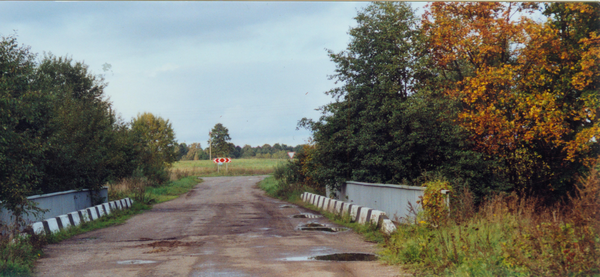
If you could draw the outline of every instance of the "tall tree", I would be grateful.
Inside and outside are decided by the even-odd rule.
[[[108,181],[124,177],[117,168],[128,167],[123,163],[128,159],[125,155],[123,141],[119,137],[117,129],[121,128],[114,115],[111,111],[110,103],[105,100],[104,89],[106,85],[103,80],[89,73],[87,65],[80,62],[73,62],[70,58],[56,57],[50,54],[44,57],[37,68],[35,76],[35,87],[52,98],[51,118],[48,123],[46,133],[48,146],[45,155],[47,162],[44,166],[45,170],[43,181],[42,191],[47,193],[78,188],[84,188],[98,190]]]
[[[437,99],[420,82],[435,75],[425,66],[428,57],[424,52],[423,40],[417,21],[408,5],[404,3],[377,2],[360,11],[356,18],[358,26],[350,30],[351,40],[346,51],[336,54],[330,52],[330,57],[336,64],[336,74],[330,77],[343,85],[326,93],[336,98],[336,102],[322,107],[323,115],[317,123],[304,119],[298,125],[312,129],[316,145],[305,161],[316,165],[303,165],[303,168],[313,168],[310,178],[321,185],[334,186],[348,180],[374,182],[399,183],[406,179],[415,181],[424,171],[436,171],[447,174],[459,174],[461,168],[468,168],[463,176],[472,174],[478,166],[479,157],[473,152],[463,151],[466,145],[464,132],[451,124],[455,104],[442,98]]]
[[[551,4],[546,6],[545,14],[549,16],[547,23],[538,23],[526,17],[515,17],[516,12],[533,12],[538,6],[525,3],[438,3],[432,3],[430,12],[426,12],[423,25],[429,40],[429,47],[437,67],[449,80],[442,85],[445,94],[461,101],[462,108],[457,122],[470,131],[477,150],[504,162],[504,170],[515,189],[549,197],[563,194],[574,183],[572,178],[597,151],[597,143],[594,138],[600,135],[598,124],[598,88],[600,52],[598,46],[598,5],[583,3]]]
[[[31,82],[35,67],[35,55],[30,52],[28,47],[18,45],[17,40],[14,36],[0,38],[0,198],[3,207],[12,211],[16,216],[16,221],[18,225],[21,213],[31,206],[26,197],[34,192],[43,175],[43,169],[39,166],[44,160],[43,153],[45,146],[43,140],[46,124],[48,117],[49,99],[38,91],[33,88]]]
[[[222,123],[217,123],[211,131],[212,147],[213,157],[223,157],[228,156],[233,149],[229,142],[231,139],[228,132],[228,129],[221,124]],[[208,142],[211,143],[211,141]]]

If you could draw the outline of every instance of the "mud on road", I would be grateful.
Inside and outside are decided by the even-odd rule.
[[[362,261],[346,262],[320,261],[308,258],[314,256],[341,253],[373,253],[377,251],[377,244],[366,242],[352,231],[345,231],[312,211],[268,197],[255,184],[266,176],[244,176],[240,177],[215,177],[207,178],[187,194],[174,200],[156,205],[149,211],[131,218],[124,224],[82,234],[57,244],[47,246],[44,257],[38,260],[35,270],[36,276],[405,276],[398,267],[387,266],[378,261]],[[343,231],[300,230],[300,225],[315,223]],[[307,217],[293,217],[304,213]]]

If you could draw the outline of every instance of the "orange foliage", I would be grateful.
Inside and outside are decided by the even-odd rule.
[[[523,15],[535,10],[536,5],[525,3],[456,2],[452,3],[434,2],[423,16],[423,26],[429,41],[430,50],[435,64],[450,81],[445,88],[445,95],[458,98],[462,101],[464,109],[459,115],[459,123],[471,132],[479,150],[490,155],[507,158],[524,149],[532,149],[529,155],[544,160],[546,153],[538,149],[550,149],[554,156],[558,152],[563,162],[584,162],[589,156],[590,147],[600,135],[598,94],[594,82],[600,78],[600,51],[598,34],[592,30],[586,37],[572,43],[574,35],[568,32],[576,32],[579,21],[598,12],[588,5],[581,3],[565,3],[565,9],[574,13],[566,31],[557,28],[550,17],[546,23],[538,23]]]

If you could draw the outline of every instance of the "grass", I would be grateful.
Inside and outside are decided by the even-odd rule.
[[[567,203],[550,207],[542,205],[535,199],[525,198],[514,195],[492,197],[475,209],[469,192],[462,192],[454,205],[451,216],[437,228],[425,221],[399,226],[397,232],[386,238],[384,259],[391,264],[405,264],[419,275],[442,276],[600,276],[600,177],[597,171],[592,170],[588,178],[583,180],[577,194],[571,197]]]
[[[286,160],[278,159],[232,159],[231,163],[221,165],[219,170],[217,165],[211,160],[181,161],[174,163],[170,173],[174,174],[190,174],[205,177],[228,176],[266,175],[273,173],[273,169],[276,164]]]

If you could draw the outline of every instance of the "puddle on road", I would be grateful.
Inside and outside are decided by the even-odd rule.
[[[117,264],[126,265],[130,265],[147,264],[156,263],[156,261],[144,260],[126,260],[124,261],[118,261]]]
[[[280,208],[296,208],[296,206],[290,205],[281,205]]]
[[[318,218],[322,217],[321,215],[307,214],[298,214],[290,216],[292,218]]]
[[[337,254],[324,255],[311,257],[312,259],[324,261],[374,261],[379,260],[377,256],[373,254],[361,253],[335,253]]]
[[[308,223],[303,225],[298,226],[296,230],[305,231],[313,231],[334,232],[338,232],[345,231],[349,230],[349,228],[341,227],[328,227],[322,224],[311,222]]]
[[[335,254],[322,255],[314,256],[306,256],[290,257],[278,259],[284,261],[315,261],[313,260],[322,261],[374,261],[379,260],[377,256],[373,254],[361,253],[337,253]]]
[[[303,225],[300,225],[300,228],[308,228],[321,227],[325,227],[325,225],[317,223],[311,222],[308,223]]]

